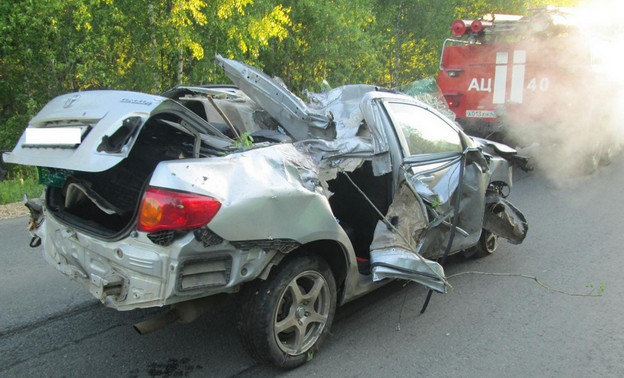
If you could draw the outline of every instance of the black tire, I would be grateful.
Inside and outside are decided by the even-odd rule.
[[[471,248],[472,256],[479,258],[485,257],[490,255],[494,253],[498,246],[498,235],[484,229],[481,234],[480,238],[478,242],[475,246]]]
[[[258,362],[283,369],[290,369],[301,365],[313,357],[327,337],[333,321],[336,305],[336,287],[334,278],[330,269],[326,262],[318,256],[305,254],[288,258],[275,268],[266,281],[257,280],[246,285],[240,293],[241,306],[237,323],[242,344],[247,353]]]

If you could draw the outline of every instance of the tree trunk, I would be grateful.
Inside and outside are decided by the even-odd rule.
[[[155,25],[154,10],[153,5],[151,1],[149,1],[148,6],[149,17],[150,29],[150,37],[152,45],[152,51],[153,71],[153,75],[154,85],[152,91],[154,93],[160,92],[160,85],[158,65],[158,48],[155,33]]]

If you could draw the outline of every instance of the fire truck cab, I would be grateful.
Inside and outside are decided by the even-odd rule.
[[[456,119],[469,133],[490,138],[494,134],[511,132],[511,124],[516,134],[511,136],[516,141],[527,135],[534,139],[536,129],[542,138],[550,133],[558,134],[561,128],[570,123],[590,123],[590,117],[595,120],[596,115],[605,112],[605,103],[597,100],[605,93],[604,78],[599,69],[601,56],[594,50],[601,42],[608,43],[596,34],[590,35],[580,27],[577,13],[573,9],[548,7],[532,10],[528,16],[491,14],[477,20],[455,20],[450,28],[454,37],[444,40],[439,67],[438,84],[450,108],[456,115]],[[531,140],[519,140],[529,144]]]

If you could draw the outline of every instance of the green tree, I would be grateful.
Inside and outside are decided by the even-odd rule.
[[[345,0],[284,0],[279,3],[290,11],[289,37],[281,41],[275,39],[267,46],[260,49],[260,59],[264,64],[265,70],[268,74],[278,76],[284,79],[293,91],[300,92],[305,89],[319,90],[324,79],[335,86],[346,83],[361,82],[369,82],[380,66],[378,52],[370,31],[375,22],[375,17],[370,1],[366,0],[349,1]]]
[[[379,19],[376,32],[380,35],[384,35],[385,39],[380,48],[384,58],[384,69],[382,75],[378,78],[379,82],[391,87],[400,85],[432,75],[436,72],[440,48],[444,39],[448,33],[448,28],[452,20],[452,10],[446,2],[442,1],[433,2],[424,0],[409,1],[405,0],[391,0],[387,1],[377,0],[375,6]]]
[[[202,37],[201,45],[205,53],[205,58],[194,62],[189,68],[189,77],[193,83],[227,82],[227,78],[214,66],[213,57],[217,54],[245,61],[250,64],[260,67],[264,66],[260,58],[260,51],[268,46],[273,40],[279,43],[289,36],[288,29],[290,25],[290,9],[281,4],[266,0],[247,0],[243,1],[225,0],[210,2],[205,11],[209,20],[198,32]]]

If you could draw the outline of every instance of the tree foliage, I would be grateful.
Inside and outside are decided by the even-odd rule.
[[[131,90],[158,93],[176,85],[227,82],[227,78],[212,64],[216,53],[261,67],[269,74],[281,77],[294,92],[299,93],[305,89],[320,90],[324,80],[333,86],[359,82],[391,87],[401,85],[436,73],[442,41],[448,36],[450,23],[457,18],[475,18],[489,12],[522,13],[529,7],[547,4],[574,6],[578,0],[546,1],[542,0],[200,0],[4,0],[0,4],[0,150],[11,149],[30,118],[50,99],[62,93],[103,88]]]

